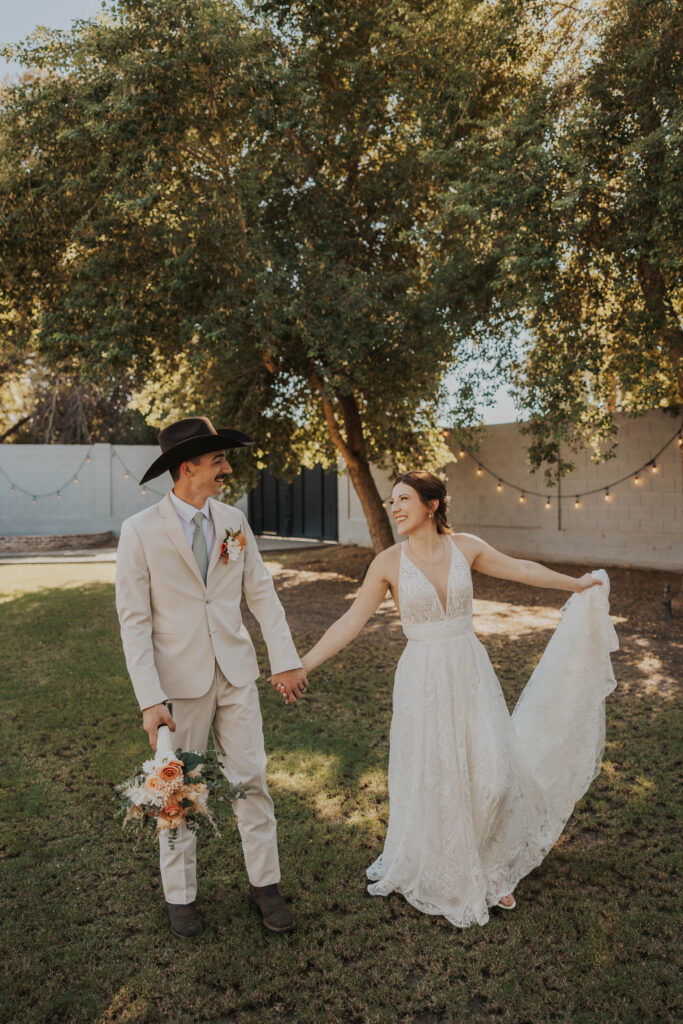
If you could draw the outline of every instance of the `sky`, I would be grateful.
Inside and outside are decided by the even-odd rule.
[[[94,17],[101,9],[101,0],[22,0],[21,3],[11,4],[5,1],[0,22],[0,40],[3,44],[19,41],[27,36],[37,27],[42,25],[51,28],[68,29],[73,20]],[[494,402],[488,409],[482,410],[485,424],[491,424],[516,421],[515,407],[507,389],[503,384],[499,389]],[[19,65],[8,63],[0,57],[0,81],[7,75],[15,75],[19,70]]]

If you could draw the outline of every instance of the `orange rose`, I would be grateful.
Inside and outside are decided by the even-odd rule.
[[[158,792],[161,788],[161,783],[160,779],[156,776],[151,776],[146,780],[144,784],[146,789],[152,792]]]
[[[241,530],[236,539],[241,549],[245,548],[248,542],[246,536]]]
[[[159,813],[159,818],[162,819],[173,827],[181,822],[181,821],[185,816],[185,810],[177,803],[172,803],[164,806]]]
[[[159,770],[158,775],[161,780],[166,783],[170,783],[182,778],[184,766],[180,761],[169,761]]]

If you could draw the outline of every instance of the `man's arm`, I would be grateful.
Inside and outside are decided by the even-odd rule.
[[[150,595],[149,571],[142,544],[135,528],[129,523],[123,523],[116,559],[116,604],[121,630],[121,635],[127,667],[140,708],[144,711],[162,703],[166,700],[154,661],[152,638],[152,617]]]
[[[259,623],[267,647],[271,669],[271,684],[290,703],[295,703],[298,698],[302,697],[307,685],[305,673],[293,642],[282,605],[277,596],[272,578],[265,565],[258,549],[255,537],[244,515],[241,529],[247,538],[244,559],[243,587],[248,607]]]

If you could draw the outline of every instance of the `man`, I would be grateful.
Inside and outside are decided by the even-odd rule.
[[[241,590],[259,623],[268,649],[273,687],[292,703],[304,694],[307,682],[279,601],[247,521],[238,509],[211,499],[219,494],[225,477],[231,472],[224,450],[255,443],[238,430],[216,430],[206,417],[191,417],[165,427],[158,436],[162,453],[143,476],[141,484],[170,470],[174,487],[159,503],[127,519],[122,526],[117,558],[116,598],[126,662],[152,748],[156,749],[157,728],[166,724],[173,732],[176,749],[204,751],[211,729],[218,749],[226,752],[220,763],[229,781],[245,785],[247,797],[234,802],[250,887],[250,902],[260,910],[264,927],[277,933],[294,928],[293,915],[277,889],[280,878],[275,819],[265,777],[266,761],[256,680],[259,672],[253,645],[240,617]],[[165,833],[160,836],[160,866],[170,927],[177,936],[190,937],[204,930],[196,906],[196,840],[193,832],[182,825],[172,851]]]

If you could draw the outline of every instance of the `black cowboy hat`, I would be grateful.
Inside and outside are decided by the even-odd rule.
[[[215,429],[207,417],[192,417],[175,422],[161,430],[157,437],[163,454],[155,460],[139,483],[143,484],[182,462],[210,452],[246,446],[251,446],[255,443],[253,439],[237,430],[229,429]]]

